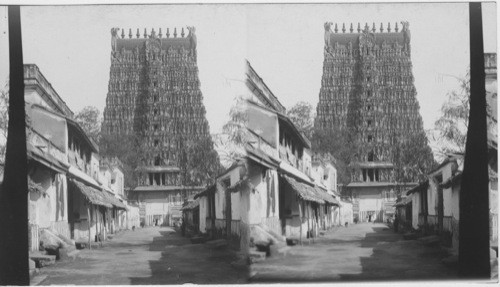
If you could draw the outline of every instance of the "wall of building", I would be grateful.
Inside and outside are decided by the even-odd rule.
[[[412,226],[414,229],[418,229],[419,228],[418,223],[419,225],[419,215],[421,207],[420,193],[416,192],[412,194],[411,194],[412,214]]]
[[[72,193],[72,197],[73,205],[72,207],[74,224],[73,237],[74,241],[88,241],[89,235],[89,223],[90,225],[90,235],[91,241],[94,241],[96,233],[96,224],[97,224],[95,216],[95,206],[89,205],[85,197],[77,190],[71,189],[67,191]],[[88,215],[89,211],[90,208],[90,219]]]
[[[132,229],[133,227],[138,228],[140,225],[140,220],[139,207],[137,206],[129,205],[127,206],[128,210],[126,213],[127,217],[127,229]]]
[[[435,184],[431,179],[429,182],[429,186],[427,190],[428,214],[430,215],[437,216],[437,211],[438,201],[437,190]]]
[[[153,202],[145,202],[146,211],[146,215],[164,215],[168,214],[169,210],[169,204],[166,199],[158,199]]]
[[[218,182],[216,183],[215,202],[215,213],[216,219],[225,219],[226,202],[225,195],[225,189],[220,185],[222,184]]]
[[[99,165],[100,159],[99,155],[93,152],[92,151],[90,162],[90,168],[91,166],[90,174],[89,174],[93,179],[98,180],[99,180],[100,169]]]
[[[351,224],[353,223],[353,212],[352,203],[341,201],[340,202],[341,206],[340,207],[340,219],[342,224],[348,223]]]
[[[276,222],[279,222],[279,185],[278,175],[276,170],[267,169],[258,165],[249,165],[249,175],[250,181],[256,191],[249,193],[249,205],[248,224],[265,224],[269,228],[275,230],[277,229]],[[268,185],[273,187],[268,190]]]
[[[49,110],[53,111],[53,108],[48,104],[47,103],[37,91],[30,89],[26,89],[25,92],[25,102],[28,103],[33,104],[37,104],[49,109]]]
[[[459,204],[460,194],[459,196],[460,190],[460,186],[458,185],[459,186],[454,186],[451,193],[451,215],[455,220],[459,220],[459,215],[460,213],[459,208]]]
[[[311,170],[312,171],[310,175],[316,183],[323,183],[323,177],[325,173],[325,172],[321,164],[313,164]]]
[[[444,216],[452,216],[453,206],[453,201],[452,196],[453,198],[452,190],[451,186],[450,188],[443,189],[443,205],[444,213],[443,211]]]
[[[99,176],[99,182],[103,185],[109,188],[111,188],[111,178],[112,176],[110,170],[107,168],[101,168]]]
[[[206,218],[209,217],[208,204],[208,198],[207,196],[203,196],[198,198],[199,202],[199,211],[200,209],[199,216],[199,229],[201,233],[206,233],[207,230],[205,229],[207,228],[206,223]]]
[[[114,168],[113,170],[112,179],[114,179],[110,187],[115,193],[115,194],[119,195],[124,196],[124,174],[118,168]]]
[[[58,173],[37,163],[36,166],[32,171],[30,177],[34,182],[39,184],[42,189],[42,193],[32,192],[29,195],[30,202],[29,209],[29,219],[31,224],[37,224],[39,228],[49,228],[65,236],[68,236],[69,230],[67,225],[68,217],[67,192],[66,175]]]
[[[359,206],[359,210],[362,211],[374,211],[381,210],[383,205],[383,199],[381,195],[381,190],[373,188],[373,189],[366,188],[356,194],[359,196],[357,198]]]

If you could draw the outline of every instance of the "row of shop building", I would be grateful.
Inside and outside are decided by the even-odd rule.
[[[56,236],[70,242],[83,242],[88,243],[105,240],[110,234],[139,225],[139,207],[128,203],[124,191],[124,174],[120,162],[115,158],[100,158],[98,147],[73,118],[73,113],[42,74],[36,65],[29,64],[24,66],[27,131],[28,171],[29,195],[28,209],[29,223],[29,247],[31,251],[38,251],[48,238]]]
[[[405,192],[395,205],[396,209],[397,228],[404,231],[417,231],[427,234],[439,234],[446,244],[457,250],[459,245],[460,197],[461,181],[464,163],[464,154],[448,154],[439,166],[427,173],[428,179],[409,189]],[[497,164],[497,133],[496,116],[497,99],[496,54],[485,54],[486,82],[486,98],[489,106],[494,109],[491,115],[494,119],[488,118],[488,138],[487,142],[488,150],[489,194],[489,208],[490,246],[498,246],[498,187]]]

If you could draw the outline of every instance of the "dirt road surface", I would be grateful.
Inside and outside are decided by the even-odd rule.
[[[71,262],[59,262],[54,265],[42,269],[43,274],[48,274],[47,279],[43,281],[41,285],[129,285],[176,284],[192,283],[197,284],[204,284],[247,283],[248,270],[233,267],[230,263],[235,260],[235,253],[227,250],[210,249],[206,244],[191,244],[189,240],[181,236],[170,227],[150,227],[131,231],[125,231],[106,243],[104,247],[97,249],[81,251],[78,258]]]
[[[357,281],[426,280],[452,280],[457,279],[456,271],[445,266],[441,263],[441,259],[447,256],[447,252],[439,247],[429,247],[416,240],[404,241],[401,235],[395,233],[384,224],[372,223],[360,223],[328,233],[323,237],[316,239],[314,244],[305,243],[301,246],[293,246],[289,252],[283,257],[270,257],[264,261],[251,265],[250,281],[255,283],[268,282],[293,282],[316,281],[324,282],[339,281]]]

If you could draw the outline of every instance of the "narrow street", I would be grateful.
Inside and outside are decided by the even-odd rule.
[[[347,228],[341,228],[315,240],[315,243],[308,244],[306,239],[302,245],[293,246],[286,255],[279,257],[269,257],[264,261],[251,265],[250,281],[255,283],[270,282],[336,281],[416,280],[423,279],[429,280],[456,279],[456,272],[441,263],[441,259],[447,256],[447,252],[439,247],[429,247],[416,240],[403,240],[402,234],[396,234],[384,224],[374,223],[361,223],[352,225]]]
[[[203,284],[246,283],[248,270],[234,268],[229,264],[236,259],[233,251],[212,249],[205,244],[191,244],[190,240],[183,237],[171,227],[150,227],[123,232],[110,241],[106,242],[104,247],[90,250],[82,250],[74,261],[58,262],[54,265],[42,269],[42,274],[48,275],[47,279],[43,281],[41,285],[140,285],[163,284],[182,284],[186,283]]]

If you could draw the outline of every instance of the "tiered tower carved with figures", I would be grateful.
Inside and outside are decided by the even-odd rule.
[[[135,35],[129,30],[127,36],[125,31],[117,28],[112,29],[111,46],[112,44],[109,90],[106,101],[102,131],[106,135],[136,135],[140,144],[141,156],[136,170],[138,187],[133,191],[153,191],[179,190],[187,185],[186,173],[182,171],[183,159],[188,160],[189,147],[201,142],[206,142],[206,153],[214,153],[209,132],[209,126],[205,116],[206,112],[203,104],[197,65],[197,41],[194,27],[188,27],[187,37],[183,27],[178,35],[176,27],[171,36],[169,28],[163,36],[161,27],[157,34],[154,29],[148,34],[145,28],[142,38],[138,28]],[[196,179],[188,185],[203,186],[204,182]],[[177,191],[173,196],[180,196]],[[167,193],[164,198],[171,196]]]
[[[350,187],[386,186],[384,191],[392,191],[391,187],[394,180],[394,145],[409,138],[414,134],[420,134],[424,132],[417,99],[412,69],[409,22],[401,22],[402,26],[401,32],[396,22],[392,31],[390,22],[385,30],[382,24],[377,32],[374,22],[371,28],[366,23],[363,30],[359,22],[355,31],[352,23],[347,29],[344,23],[339,30],[339,25],[325,22],[325,39],[323,73],[315,126],[317,130],[330,131],[332,136],[343,134],[349,137],[349,142],[353,147],[353,155],[349,164],[351,179]],[[374,206],[367,209],[376,213],[381,206]],[[354,196],[360,195],[354,192]]]

